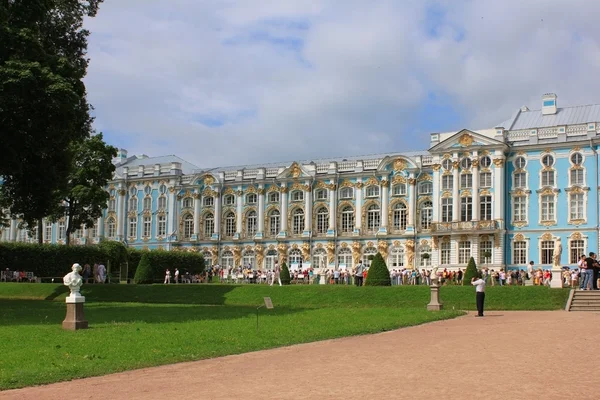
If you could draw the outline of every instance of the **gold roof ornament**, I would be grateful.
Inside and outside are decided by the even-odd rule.
[[[393,163],[393,169],[395,172],[399,172],[404,170],[407,166],[407,164],[405,160],[401,159],[396,159]]]
[[[473,136],[469,134],[464,134],[459,138],[458,142],[461,146],[468,147],[472,145],[473,143]]]

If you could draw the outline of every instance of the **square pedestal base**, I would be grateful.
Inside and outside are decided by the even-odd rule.
[[[67,309],[66,317],[62,324],[63,329],[68,330],[88,329],[88,321],[85,320],[84,313],[84,303],[80,302],[81,303],[66,303]]]

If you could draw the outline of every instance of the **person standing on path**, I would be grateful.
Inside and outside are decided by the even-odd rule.
[[[171,276],[170,270],[168,269],[166,269],[165,273],[165,277],[164,284],[170,284]]]
[[[364,268],[361,260],[356,267],[355,278],[356,286],[362,286],[363,284],[363,274]]]
[[[279,284],[279,286],[282,286],[282,284],[280,276],[280,267],[278,263],[278,261],[275,261],[273,277],[271,281],[270,286],[272,286],[276,279],[277,280]]]
[[[174,279],[175,277],[175,284],[178,284],[179,282],[180,273],[177,267],[175,270]]]
[[[477,274],[477,280],[474,276],[471,281],[472,285],[476,286],[476,300],[478,315],[478,317],[483,317],[484,315],[485,286],[486,286],[485,280],[482,279],[480,273]]]

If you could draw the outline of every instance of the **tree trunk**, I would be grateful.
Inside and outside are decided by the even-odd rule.
[[[42,219],[41,219],[37,221],[38,240],[38,244],[43,244],[44,240],[43,235],[44,234],[43,227],[43,223]]]
[[[65,236],[65,243],[68,247],[70,244],[71,234],[73,226],[72,222],[73,218],[72,219],[73,209],[73,205],[72,201],[68,201],[69,208],[68,209],[67,216],[67,220]]]

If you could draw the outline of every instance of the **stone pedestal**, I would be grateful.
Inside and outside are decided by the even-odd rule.
[[[66,298],[67,311],[65,319],[62,324],[63,329],[67,330],[71,330],[88,329],[88,321],[85,320],[84,309],[85,297],[81,296],[72,296],[72,295]]]
[[[550,283],[550,287],[553,288],[564,288],[563,284],[562,269],[559,267],[553,266],[552,271],[552,278]]]
[[[427,306],[427,310],[430,311],[438,311],[442,310],[443,306],[439,299],[439,290],[440,286],[436,282],[432,282],[432,284],[430,287],[431,294],[431,298],[430,302]]]
[[[525,286],[534,286],[534,283],[533,279],[529,279],[525,280]]]
[[[322,273],[319,277],[319,284],[324,285],[326,284],[326,276],[323,274]]]

